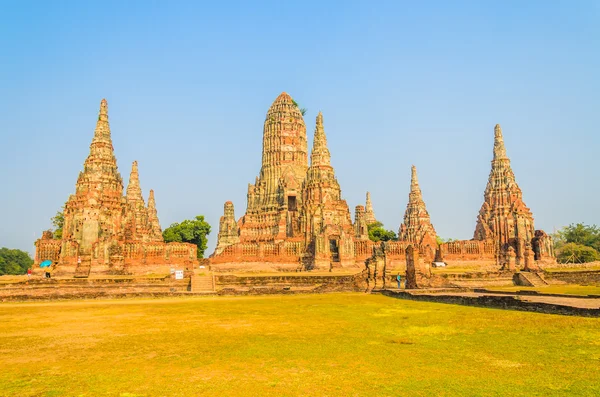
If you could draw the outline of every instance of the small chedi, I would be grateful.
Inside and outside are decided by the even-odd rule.
[[[371,197],[370,192],[367,192],[366,195],[365,216],[365,220],[369,226],[370,225],[373,224],[377,222],[377,220],[374,213],[373,206],[371,201]]]
[[[151,189],[147,207],[145,204],[139,181],[138,164],[134,160],[125,196],[123,193],[123,181],[118,169],[113,147],[108,119],[108,108],[106,100],[101,100],[100,111],[91,145],[90,152],[78,177],[75,194],[71,195],[65,205],[63,232],[61,240],[52,239],[52,233],[45,232],[40,240],[36,241],[35,265],[50,259],[55,265],[55,274],[86,276],[92,273],[127,273],[140,274],[161,271],[168,272],[171,267],[189,267],[197,262],[195,245],[184,243],[164,243],[157,213],[154,193]]]
[[[409,201],[405,213],[403,222],[400,227],[398,235],[398,240],[409,242],[418,246],[427,247],[429,257],[433,259],[434,251],[437,245],[436,240],[436,232],[432,224],[424,202],[418,180],[416,167],[413,165],[411,169],[411,184],[409,196]]]

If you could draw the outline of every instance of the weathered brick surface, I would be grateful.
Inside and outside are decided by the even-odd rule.
[[[96,127],[90,148],[90,152],[77,179],[75,194],[71,195],[65,205],[63,233],[61,240],[54,240],[51,233],[44,233],[41,239],[36,241],[35,268],[37,273],[42,271],[36,266],[47,259],[55,263],[50,271],[57,275],[75,275],[84,277],[90,274],[110,273],[115,274],[164,272],[173,267],[184,268],[192,266],[197,263],[195,245],[183,243],[164,243],[157,214],[154,195],[151,189],[147,207],[143,198],[139,180],[138,163],[133,161],[129,182],[125,196],[123,192],[123,181],[118,169],[113,147],[108,119],[108,106],[106,100],[102,100]]]
[[[356,237],[347,203],[341,196],[341,190],[332,166],[321,113],[317,115],[310,165],[308,163],[308,146],[304,121],[299,108],[287,93],[282,93],[273,103],[266,116],[263,135],[262,167],[255,183],[248,186],[248,199],[246,212],[238,221],[234,221],[233,204],[226,202],[224,215],[221,219],[217,248],[211,258],[215,270],[225,267],[238,271],[256,271],[255,263],[290,264],[303,270],[360,267],[354,251]]]

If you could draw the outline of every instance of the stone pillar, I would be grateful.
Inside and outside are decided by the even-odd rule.
[[[366,269],[367,267],[367,282],[369,289],[382,289],[386,288],[386,268],[385,243],[380,244],[382,245],[373,246],[373,255],[365,261]]]
[[[430,286],[430,282],[431,274],[430,265],[424,261],[419,255],[419,251],[413,245],[409,245],[405,251],[407,267],[406,268],[406,289],[413,289],[426,288]]]
[[[516,270],[516,253],[513,247],[509,246],[505,253],[505,259],[504,270],[507,270],[513,272]]]
[[[524,254],[524,271],[530,271],[535,272],[539,271],[539,267],[534,259],[533,251],[532,248],[531,244],[527,243],[525,247]]]

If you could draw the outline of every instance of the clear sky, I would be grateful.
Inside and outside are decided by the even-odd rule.
[[[445,238],[471,239],[488,176],[492,154],[494,125],[500,122],[515,175],[536,220],[536,227],[550,231],[573,222],[600,224],[600,188],[598,181],[600,90],[600,1],[454,1],[424,2],[280,1],[267,2],[97,1],[3,1],[0,11],[0,245],[33,252],[33,243],[73,191],[92,139],[101,98],[108,99],[111,130],[120,172],[127,182],[132,160],[138,160],[144,197],[154,188],[161,227],[202,213],[213,227],[208,252],[213,250],[224,201],[233,200],[238,218],[245,212],[247,186],[260,173],[263,118],[274,99],[284,90],[308,110],[305,119],[311,145],[316,113],[322,110],[334,168],[351,211],[371,192],[376,216],[389,228],[397,231],[407,204],[411,163],[417,166],[423,195],[437,233]]]

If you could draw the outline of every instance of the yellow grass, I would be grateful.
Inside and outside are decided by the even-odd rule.
[[[556,294],[581,295],[596,295],[600,296],[600,286],[587,286],[567,284],[565,285],[551,285],[536,287],[513,286],[501,287],[489,287],[485,289],[496,291],[507,291],[511,292],[518,291],[536,291],[541,293]]]
[[[600,394],[600,319],[571,317],[407,301],[376,295],[340,294],[282,296],[141,299],[0,304],[0,395],[5,396],[311,396],[516,396],[520,395],[561,396],[568,395],[591,396]]]
[[[558,272],[577,272],[596,271],[600,271],[600,265],[593,265],[591,266],[585,266],[567,267],[545,268],[544,271],[547,272],[551,272],[549,273]]]

